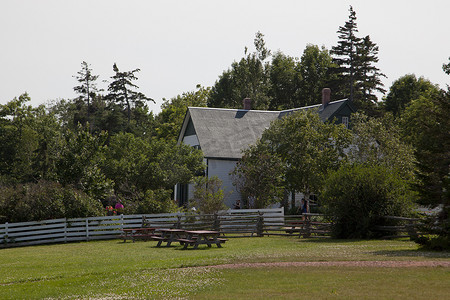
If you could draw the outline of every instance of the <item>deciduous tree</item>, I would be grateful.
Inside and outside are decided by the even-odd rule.
[[[222,189],[222,182],[216,175],[210,178],[206,177],[196,177],[194,180],[194,190],[193,197],[190,201],[189,207],[195,207],[200,213],[207,214],[212,214],[216,213],[221,210],[225,210],[227,208],[224,202],[224,193]]]
[[[156,117],[156,126],[157,136],[160,138],[176,140],[180,132],[188,106],[199,107],[205,107],[210,93],[210,88],[205,88],[198,85],[196,91],[187,92],[169,100],[165,100],[161,107],[161,112]]]
[[[274,122],[264,133],[259,143],[259,147],[263,147],[268,155],[267,159],[273,159],[275,164],[280,159],[284,172],[283,177],[285,190],[303,193],[308,200],[311,193],[317,193],[321,186],[325,175],[329,170],[338,168],[345,157],[344,150],[348,145],[350,141],[350,132],[343,126],[321,121],[316,111],[299,111]],[[267,176],[273,175],[276,183],[279,177],[279,173],[269,174]],[[251,155],[252,151],[248,153]]]
[[[258,141],[258,143],[243,151],[243,155],[240,161],[238,161],[235,168],[231,173],[233,183],[242,196],[243,203],[243,207],[248,208],[265,208],[272,204],[283,201],[285,186],[285,166],[281,158],[275,153],[269,151],[264,142]]]
[[[298,61],[294,57],[288,56],[279,51],[273,55],[270,67],[270,83],[271,81],[270,90],[271,101],[268,109],[275,110],[289,109],[295,107],[301,107],[300,103],[305,100],[300,99],[300,86],[302,78],[298,68]]]
[[[414,148],[403,140],[401,129],[390,113],[381,118],[377,118],[369,117],[361,113],[352,114],[352,142],[347,154],[351,162],[363,165],[381,165],[392,172],[398,174],[403,179],[413,184],[416,160],[414,156]]]
[[[245,50],[245,56],[238,62],[233,62],[230,69],[223,72],[212,88],[208,103],[208,107],[242,108],[242,100],[245,98],[251,98],[253,108],[258,109],[266,109],[269,107],[271,100],[269,96],[270,84],[268,69],[268,64],[264,60],[270,55],[270,51],[266,48],[262,33],[258,32],[254,41],[256,52],[247,54],[247,47]]]
[[[113,184],[109,178],[108,180],[100,168],[101,163],[105,159],[104,154],[106,147],[106,133],[96,136],[89,133],[88,129],[82,129],[81,124],[76,132],[68,131],[64,133],[64,142],[61,146],[59,156],[56,162],[56,172],[57,180],[64,185],[72,185],[85,192],[89,195],[95,198],[103,201],[109,197],[112,193]]]
[[[395,117],[401,116],[403,112],[409,105],[413,101],[418,99],[422,96],[429,97],[435,97],[439,95],[439,88],[428,80],[423,77],[418,78],[413,74],[408,74],[399,78],[394,82],[390,88],[388,93],[384,99],[384,107],[386,111],[393,113]]]
[[[31,100],[27,93],[23,94],[4,105],[0,105],[0,175],[4,181],[13,182],[26,182],[32,180],[33,172],[32,165],[34,156],[38,141],[38,133],[34,128],[36,109],[26,103]]]
[[[334,64],[328,50],[324,47],[319,48],[319,46],[308,44],[303,52],[298,68],[301,78],[299,95],[298,96],[298,102],[291,107],[290,108],[307,106],[321,103],[321,92],[323,88],[330,87],[334,79],[337,75],[332,72],[336,68],[336,64]]]

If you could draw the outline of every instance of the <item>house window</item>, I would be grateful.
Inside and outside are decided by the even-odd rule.
[[[345,127],[348,128],[349,120],[349,118],[347,117],[342,117],[342,125],[343,123]]]
[[[177,198],[179,201],[179,206],[187,206],[188,202],[189,188],[188,184],[177,184]]]

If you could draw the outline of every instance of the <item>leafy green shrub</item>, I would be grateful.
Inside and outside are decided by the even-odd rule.
[[[125,212],[128,213],[144,214],[165,213],[172,212],[176,211],[177,207],[175,203],[171,198],[171,191],[163,189],[158,189],[156,190],[147,190],[141,199],[137,199],[134,203],[128,202],[128,205],[125,205]]]
[[[386,167],[371,165],[355,165],[344,166],[328,175],[323,188],[322,200],[323,200],[325,211],[333,220],[333,233],[336,238],[372,238],[382,236],[382,232],[376,230],[376,226],[383,225],[389,225],[389,221],[384,218],[384,216],[408,216],[411,212],[412,204],[415,194],[411,192],[408,184],[397,175]]]
[[[423,246],[427,249],[440,251],[445,250],[450,250],[450,237],[446,236],[432,235],[425,235],[416,239],[416,243],[417,243]]]
[[[424,235],[415,240],[417,243],[422,245],[428,249],[441,251],[444,250],[450,250],[450,218],[449,220],[450,206],[443,206],[437,215],[433,215],[426,218],[422,226],[421,231],[428,234]]]
[[[224,193],[221,187],[223,182],[216,176],[210,178],[204,177],[198,177],[194,179],[194,197],[190,201],[189,206],[194,207],[200,212],[204,214],[212,214],[218,212],[219,210],[226,209],[224,202]]]
[[[41,180],[37,183],[30,183],[22,185],[0,187],[0,216],[2,216],[4,222],[21,222],[60,218],[69,218],[93,216],[97,216],[103,214],[103,208],[100,202],[93,199],[84,193],[69,186],[64,187],[58,183]]]

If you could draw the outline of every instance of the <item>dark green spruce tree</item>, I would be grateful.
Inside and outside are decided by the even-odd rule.
[[[380,77],[385,77],[375,65],[378,61],[378,56],[379,48],[368,36],[361,38],[357,36],[358,30],[356,20],[356,13],[350,5],[349,13],[349,19],[344,26],[339,27],[338,33],[339,40],[337,45],[332,47],[330,52],[333,56],[333,61],[338,67],[332,70],[336,74],[336,79],[333,84],[332,88],[340,98],[348,98],[353,101],[357,108],[361,109],[372,115],[376,105],[377,99],[376,92],[384,93],[383,84]]]
[[[335,84],[339,89],[334,88],[337,94],[343,97],[349,97],[350,100],[354,101],[355,73],[355,68],[357,53],[357,49],[361,43],[361,38],[357,37],[356,34],[358,32],[356,20],[356,13],[350,5],[349,13],[350,11],[349,19],[344,26],[340,26],[338,32],[337,30],[339,40],[337,45],[332,47],[330,52],[333,56],[333,61],[338,67],[333,71],[338,75]]]
[[[92,97],[93,99],[98,91],[96,84],[96,80],[100,76],[92,74],[92,70],[87,62],[83,61],[81,64],[81,70],[77,74],[79,75],[74,76],[80,84],[74,87],[74,91],[79,94],[78,100],[86,102],[87,106],[87,120],[90,124],[91,120],[90,119]]]
[[[372,42],[369,35],[368,35],[362,39],[362,42],[359,46],[358,50],[357,63],[358,67],[356,71],[357,77],[359,79],[356,83],[357,90],[362,101],[369,103],[369,105],[377,103],[377,97],[375,93],[378,92],[384,94],[386,91],[380,77],[386,77],[386,75],[380,72],[380,69],[373,65],[379,61],[378,56],[379,48],[376,44]]]

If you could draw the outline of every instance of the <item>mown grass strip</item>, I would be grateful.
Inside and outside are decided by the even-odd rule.
[[[36,299],[49,298],[68,299],[99,298],[110,297],[114,299],[122,297],[128,299],[189,297],[194,295],[205,296],[208,289],[221,288],[234,284],[231,280],[233,272],[243,272],[242,278],[252,277],[254,273],[263,272],[249,269],[238,270],[210,270],[203,272],[201,268],[185,268],[189,267],[248,262],[328,261],[343,261],[398,260],[403,261],[450,260],[449,252],[443,253],[420,251],[415,243],[407,241],[342,241],[332,240],[320,241],[281,237],[266,237],[262,238],[252,238],[232,239],[221,248],[216,247],[184,250],[179,246],[155,248],[156,242],[123,243],[118,240],[5,249],[0,250],[0,295],[5,299]],[[270,281],[279,273],[276,268],[268,268],[267,281],[261,281],[263,285],[269,286]],[[323,269],[324,275],[329,271],[339,277],[339,271],[334,267]],[[448,268],[443,268],[446,272],[436,274],[442,280],[448,280]],[[293,277],[299,280],[303,278],[290,274],[280,282],[291,282],[289,278]],[[244,285],[241,292],[245,294],[248,287]],[[412,273],[423,268],[413,268]],[[427,283],[433,285],[433,279]],[[290,284],[295,288],[295,281]]]

